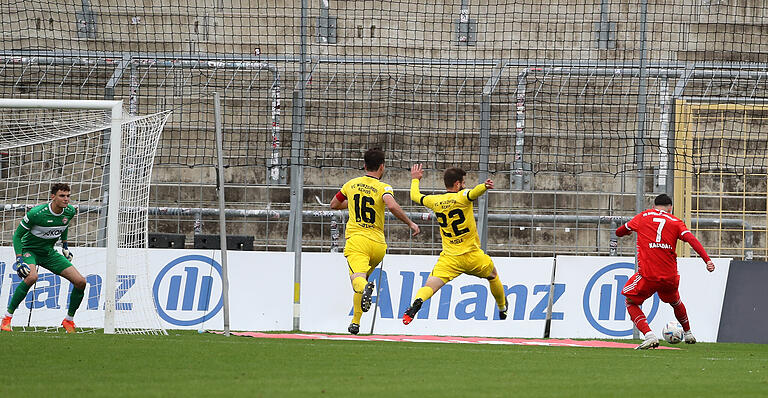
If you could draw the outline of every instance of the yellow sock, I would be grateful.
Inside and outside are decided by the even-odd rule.
[[[433,296],[434,292],[432,288],[428,286],[424,286],[417,291],[416,299],[421,298],[424,303],[426,301]]]
[[[353,309],[354,307],[353,314],[352,323],[360,324],[360,320],[363,313],[361,306],[362,293],[354,293],[353,298]],[[358,278],[361,279],[363,278]]]
[[[361,277],[357,277],[352,281],[353,289],[356,293],[363,293],[365,287],[368,282],[365,278]]]
[[[496,301],[498,308],[503,310],[506,302],[506,297],[504,293],[504,289],[499,277],[497,275],[495,278],[489,281],[490,287],[491,292]]]

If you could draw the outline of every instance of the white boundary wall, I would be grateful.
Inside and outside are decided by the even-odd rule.
[[[411,303],[418,289],[422,286],[438,257],[431,256],[386,255],[383,261],[385,283],[380,281],[378,268],[372,276],[382,293],[373,299],[378,303],[375,333],[390,334],[414,334],[502,337],[539,337],[543,336],[547,300],[552,268],[552,258],[495,258],[494,262],[507,289],[515,293],[509,297],[511,310],[506,321],[494,320],[497,316],[496,304],[488,288],[488,280],[465,275],[459,277],[444,287],[424,305],[414,321],[408,327],[402,324],[401,315]],[[351,318],[352,302],[352,292],[346,261],[342,254],[306,253],[303,258],[301,293],[302,308],[301,330],[346,333]],[[362,315],[361,332],[370,332],[375,304],[369,312]]]
[[[564,320],[553,320],[550,337],[557,338],[632,338],[632,323],[626,311],[621,289],[626,281],[634,272],[634,257],[582,257],[558,256],[555,282],[565,285],[565,294],[553,305],[553,315],[561,313]],[[717,268],[712,274],[706,271],[704,262],[697,258],[679,258],[678,268],[681,278],[679,287],[681,298],[686,307],[693,331],[698,340],[712,342],[716,341],[725,289],[731,259],[713,259]],[[655,294],[641,306],[648,318],[651,329],[659,336],[666,323],[675,319],[671,306],[661,302]]]
[[[361,333],[370,333],[375,310],[375,333],[384,334],[484,336],[491,337],[543,337],[552,266],[557,263],[551,331],[551,338],[631,338],[631,325],[618,290],[633,272],[634,258],[612,257],[494,258],[509,298],[509,318],[505,321],[495,319],[497,311],[486,280],[464,275],[449,283],[424,306],[414,322],[405,327],[401,321],[402,314],[434,265],[437,256],[386,255],[383,265],[383,277],[378,268],[373,275],[377,287],[371,311],[362,315]],[[154,297],[166,329],[222,329],[220,255],[219,250],[190,250],[148,249],[148,256]],[[229,251],[231,330],[291,330],[293,325],[294,276],[293,253]],[[345,258],[339,253],[304,253],[302,258],[301,309],[301,331],[345,333],[351,319],[352,295]],[[714,259],[718,269],[710,275],[700,259],[678,259],[681,278],[680,291],[695,333],[699,341],[716,341],[730,259]],[[60,321],[66,310],[70,284],[64,280],[58,296],[41,277],[32,320],[43,319]],[[659,334],[665,323],[674,319],[671,307],[661,302],[653,312],[654,299],[649,299],[643,307],[650,319],[651,328]],[[104,291],[89,284],[78,314],[97,312],[104,314]],[[0,302],[6,307],[12,289],[18,281],[10,262],[0,262]],[[104,279],[104,266],[79,270],[92,281]],[[13,325],[26,324],[29,311],[23,302],[14,316]],[[99,248],[74,248],[76,267],[78,257],[102,255]],[[117,299],[118,305],[132,302],[129,286],[125,294]],[[12,248],[2,247],[0,258],[14,259]],[[76,316],[76,323],[80,319],[103,320],[103,316]],[[82,326],[104,326],[97,321],[92,325],[77,323]]]
[[[167,329],[223,329],[222,300],[221,255],[219,250],[190,250],[148,249],[150,285],[164,325]],[[274,252],[246,252],[230,251],[228,255],[229,262],[231,325],[232,330],[291,330],[293,322],[293,254]],[[43,269],[35,288],[38,292],[31,317],[33,326],[43,320],[56,323],[43,326],[57,326],[66,313],[70,284],[65,279],[56,277],[62,285],[58,290],[51,288],[53,276],[49,271]],[[84,327],[103,327],[104,289],[93,283],[88,283],[86,294],[75,318],[76,325]],[[78,258],[101,255],[103,259],[104,248],[74,248],[74,264],[87,279],[92,282],[104,280],[106,268],[103,264],[86,268],[78,267]],[[0,262],[0,302],[4,310],[19,279],[10,262]],[[135,305],[129,278],[118,275],[117,306]],[[23,301],[14,314],[12,325],[26,325],[30,311]],[[0,258],[14,259],[13,248],[1,247]]]

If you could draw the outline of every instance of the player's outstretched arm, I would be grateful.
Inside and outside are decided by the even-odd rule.
[[[702,259],[706,264],[706,269],[710,272],[714,272],[715,266],[711,259],[706,252],[703,246],[697,238],[690,232],[688,231],[682,234],[681,240],[687,242]]]
[[[420,180],[423,176],[423,168],[422,164],[414,164],[411,169],[411,173],[412,179],[415,179]]]
[[[338,210],[342,210],[347,208],[348,206],[348,202],[346,197],[340,190],[333,198],[331,201],[330,206],[333,209]]]
[[[632,231],[627,228],[626,224],[623,224],[617,228],[615,232],[616,236],[619,237],[625,236],[630,234],[631,232]]]
[[[423,204],[422,201],[425,195],[420,192],[419,185],[420,180],[423,176],[423,168],[421,164],[414,164],[411,169],[411,174],[412,178],[410,192],[410,196],[411,200],[417,203]]]
[[[388,194],[383,196],[383,200],[389,211],[393,214],[400,220],[404,223],[409,226],[412,231],[412,237],[420,233],[420,229],[418,225],[408,218],[408,217],[396,201],[392,195]]]
[[[29,275],[31,271],[28,265],[24,263],[22,255],[17,255],[13,267],[17,274],[21,279],[25,279]]]
[[[16,271],[20,278],[24,279],[29,275],[30,271],[29,267],[25,264],[22,255],[22,243],[21,243],[23,236],[29,231],[20,224],[17,228],[13,236],[13,245],[16,259],[13,267]]]
[[[62,240],[62,247],[61,252],[64,257],[69,261],[73,261],[72,260],[74,256],[73,253],[69,250],[68,245],[68,241],[66,240]]]
[[[15,231],[12,240],[14,251],[17,257],[22,255],[22,239],[26,233],[29,231],[20,224]]]
[[[494,183],[491,179],[487,179],[485,182],[474,187],[468,194],[468,198],[473,201],[480,197],[482,195],[489,189],[494,189]]]
[[[63,231],[61,236],[60,238],[62,247],[61,252],[64,257],[69,261],[71,262],[74,256],[72,252],[69,250],[68,243],[68,227],[69,229],[68,225],[67,228]]]
[[[615,232],[616,236],[619,237],[630,235],[632,231],[637,229],[640,224],[643,217],[643,213],[641,212],[633,217],[632,219],[618,227]]]

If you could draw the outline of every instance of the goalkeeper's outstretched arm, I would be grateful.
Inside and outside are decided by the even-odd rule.
[[[65,228],[60,237],[61,243],[62,241],[62,245],[65,246],[67,245],[68,237],[68,232],[69,226],[66,227],[68,228]]]
[[[67,236],[68,238],[68,226],[67,226],[60,236],[60,239],[62,247],[61,252],[64,257],[69,261],[73,261],[73,254],[69,249]]]
[[[25,264],[22,255],[22,239],[26,233],[29,231],[21,225],[23,224],[19,224],[13,236],[13,244],[15,255],[15,259],[14,268],[21,279],[26,279],[29,275],[31,271],[29,267]]]
[[[29,231],[20,224],[15,231],[12,239],[14,251],[17,257],[22,255],[22,239],[26,233]]]

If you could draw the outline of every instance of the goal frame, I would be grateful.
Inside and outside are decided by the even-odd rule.
[[[676,165],[674,169],[674,204],[676,211],[689,226],[695,225],[694,214],[700,214],[701,206],[692,198],[710,195],[715,195],[722,198],[729,192],[702,189],[698,182],[701,172],[691,161],[697,154],[696,139],[707,132],[697,129],[697,124],[701,119],[697,112],[704,111],[721,114],[718,121],[724,124],[728,120],[739,120],[734,118],[729,119],[725,113],[740,113],[741,124],[752,118],[746,116],[748,112],[768,112],[768,103],[741,98],[705,97],[681,97],[674,100],[675,119],[674,128],[674,157]],[[737,250],[736,255],[742,255],[747,260],[751,260],[755,252],[753,245],[753,227],[748,220],[746,211],[734,212],[724,208],[721,199],[719,207],[720,214],[727,213],[733,218],[720,219],[717,226],[710,229],[722,233],[725,229],[742,234],[742,246],[724,246],[718,237],[718,245],[710,249],[725,256],[734,255],[723,251]],[[681,257],[691,257],[691,247],[678,240],[677,251]],[[742,126],[741,133],[737,138],[745,140],[744,148],[748,147],[749,129]],[[719,171],[719,175],[729,175],[728,171]],[[722,139],[731,137],[721,135],[714,137]],[[737,191],[729,193],[740,196],[741,192]],[[765,172],[759,172],[755,175],[765,176]],[[750,175],[744,168],[745,175]],[[745,152],[744,159],[749,156]]]
[[[122,136],[123,100],[63,100],[41,99],[0,99],[0,108],[84,109],[105,110],[110,111],[109,166],[107,193],[107,217],[105,290],[104,334],[115,334],[116,293],[117,287],[117,259],[118,237],[119,233],[118,216],[121,197],[120,174],[122,166],[121,148]]]

